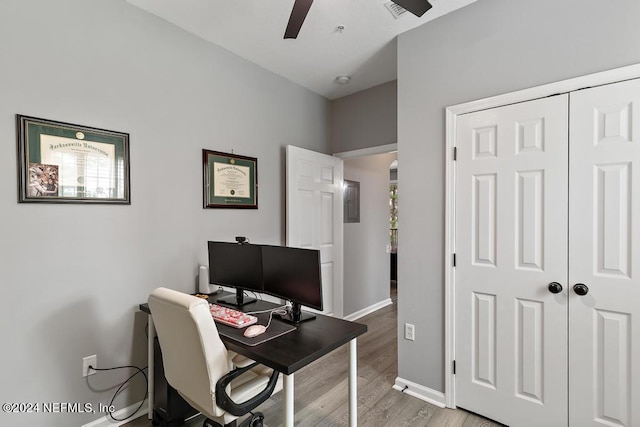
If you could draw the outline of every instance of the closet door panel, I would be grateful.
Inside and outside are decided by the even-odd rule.
[[[640,266],[640,119],[640,80],[632,80],[574,92],[570,96],[570,143],[569,268],[570,286],[582,284],[587,286],[578,290],[583,296],[571,290],[569,326],[570,422],[571,426],[640,426],[640,364],[640,277],[636,271]]]
[[[456,130],[457,148],[456,207],[456,405],[512,426],[559,426],[567,424],[567,293],[568,115],[568,95],[552,97],[458,116]],[[556,295],[548,291],[549,282],[560,282],[566,290]]]

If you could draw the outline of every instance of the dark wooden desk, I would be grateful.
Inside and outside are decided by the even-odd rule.
[[[296,330],[258,345],[251,347],[221,335],[222,340],[228,349],[274,369],[284,374],[284,425],[288,427],[294,425],[294,392],[294,373],[305,366],[345,344],[349,342],[349,390],[350,426],[356,427],[357,423],[357,387],[356,383],[357,371],[356,338],[367,331],[367,325],[318,314],[316,319],[299,324]],[[242,307],[242,311],[249,312],[275,308],[276,304],[264,301],[258,301]],[[153,372],[153,355],[154,349],[153,340],[155,333],[151,316],[149,322],[149,373]],[[140,310],[150,314],[147,303],[140,305]],[[150,415],[153,409],[153,397],[151,393],[149,394]],[[153,389],[151,374],[149,390]],[[212,298],[224,296],[229,294],[219,294]]]

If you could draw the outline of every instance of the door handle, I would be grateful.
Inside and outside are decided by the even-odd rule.
[[[578,283],[573,286],[573,288],[574,292],[578,295],[582,296],[586,295],[589,291],[589,289],[587,285],[580,283]]]
[[[556,294],[562,292],[563,288],[561,284],[557,282],[552,282],[548,284],[548,289],[551,293]]]

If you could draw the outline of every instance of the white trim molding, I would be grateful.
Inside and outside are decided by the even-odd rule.
[[[456,168],[453,155],[456,144],[456,122],[459,115],[470,113],[483,110],[575,91],[591,87],[604,85],[622,81],[640,78],[640,63],[628,66],[565,80],[479,100],[463,103],[446,108],[446,122],[445,207],[445,293],[445,393],[442,398],[447,407],[455,408],[455,376],[450,366],[455,358],[455,269],[453,265],[452,258],[455,251],[455,184]]]
[[[134,414],[136,414],[136,418],[144,415],[148,413],[148,409],[147,405],[141,404],[143,402],[138,402],[119,410],[113,413],[113,416],[118,419],[124,419]],[[132,421],[134,418],[123,420],[125,421],[115,421],[106,415],[86,424],[82,425],[82,427],[116,427],[121,426]],[[135,411],[139,408],[141,409],[136,413]]]
[[[432,404],[441,408],[445,408],[445,397],[444,393],[425,387],[413,382],[397,377],[393,386],[393,388],[407,394]]]
[[[388,299],[381,301],[363,309],[344,317],[343,320],[354,321],[374,312],[382,308],[392,304],[392,301],[389,297]]]
[[[445,385],[445,405],[450,408],[455,408],[455,376],[447,369],[455,358],[455,302],[453,288],[455,281],[455,270],[453,262],[455,251],[455,211],[456,167],[454,157],[455,143],[456,115],[447,108],[446,115],[446,139],[447,143],[445,155],[445,216],[444,220],[445,226],[445,272],[444,276],[445,284],[445,316],[444,320],[445,338]]]
[[[398,151],[398,144],[396,143],[390,144],[377,146],[361,149],[343,152],[333,154],[333,156],[343,159],[347,159],[379,154],[383,154]]]

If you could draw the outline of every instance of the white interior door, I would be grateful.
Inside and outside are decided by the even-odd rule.
[[[456,234],[455,309],[456,405],[512,426],[565,426],[568,418],[567,400],[567,313],[568,95],[559,96],[462,115],[457,118]],[[547,288],[554,281],[565,287],[564,291],[554,294]]]
[[[324,313],[332,314],[338,317],[343,317],[343,221],[343,162],[339,158],[292,146],[287,146],[286,159],[286,246],[319,249],[321,253]]]
[[[640,80],[631,81],[592,88],[571,93],[570,174],[570,255],[569,262],[570,286],[580,283],[588,286],[588,293],[582,297],[571,289],[569,293],[570,307],[569,335],[570,339],[570,418],[572,426],[640,426],[640,281],[638,277],[640,266],[640,126]]]

